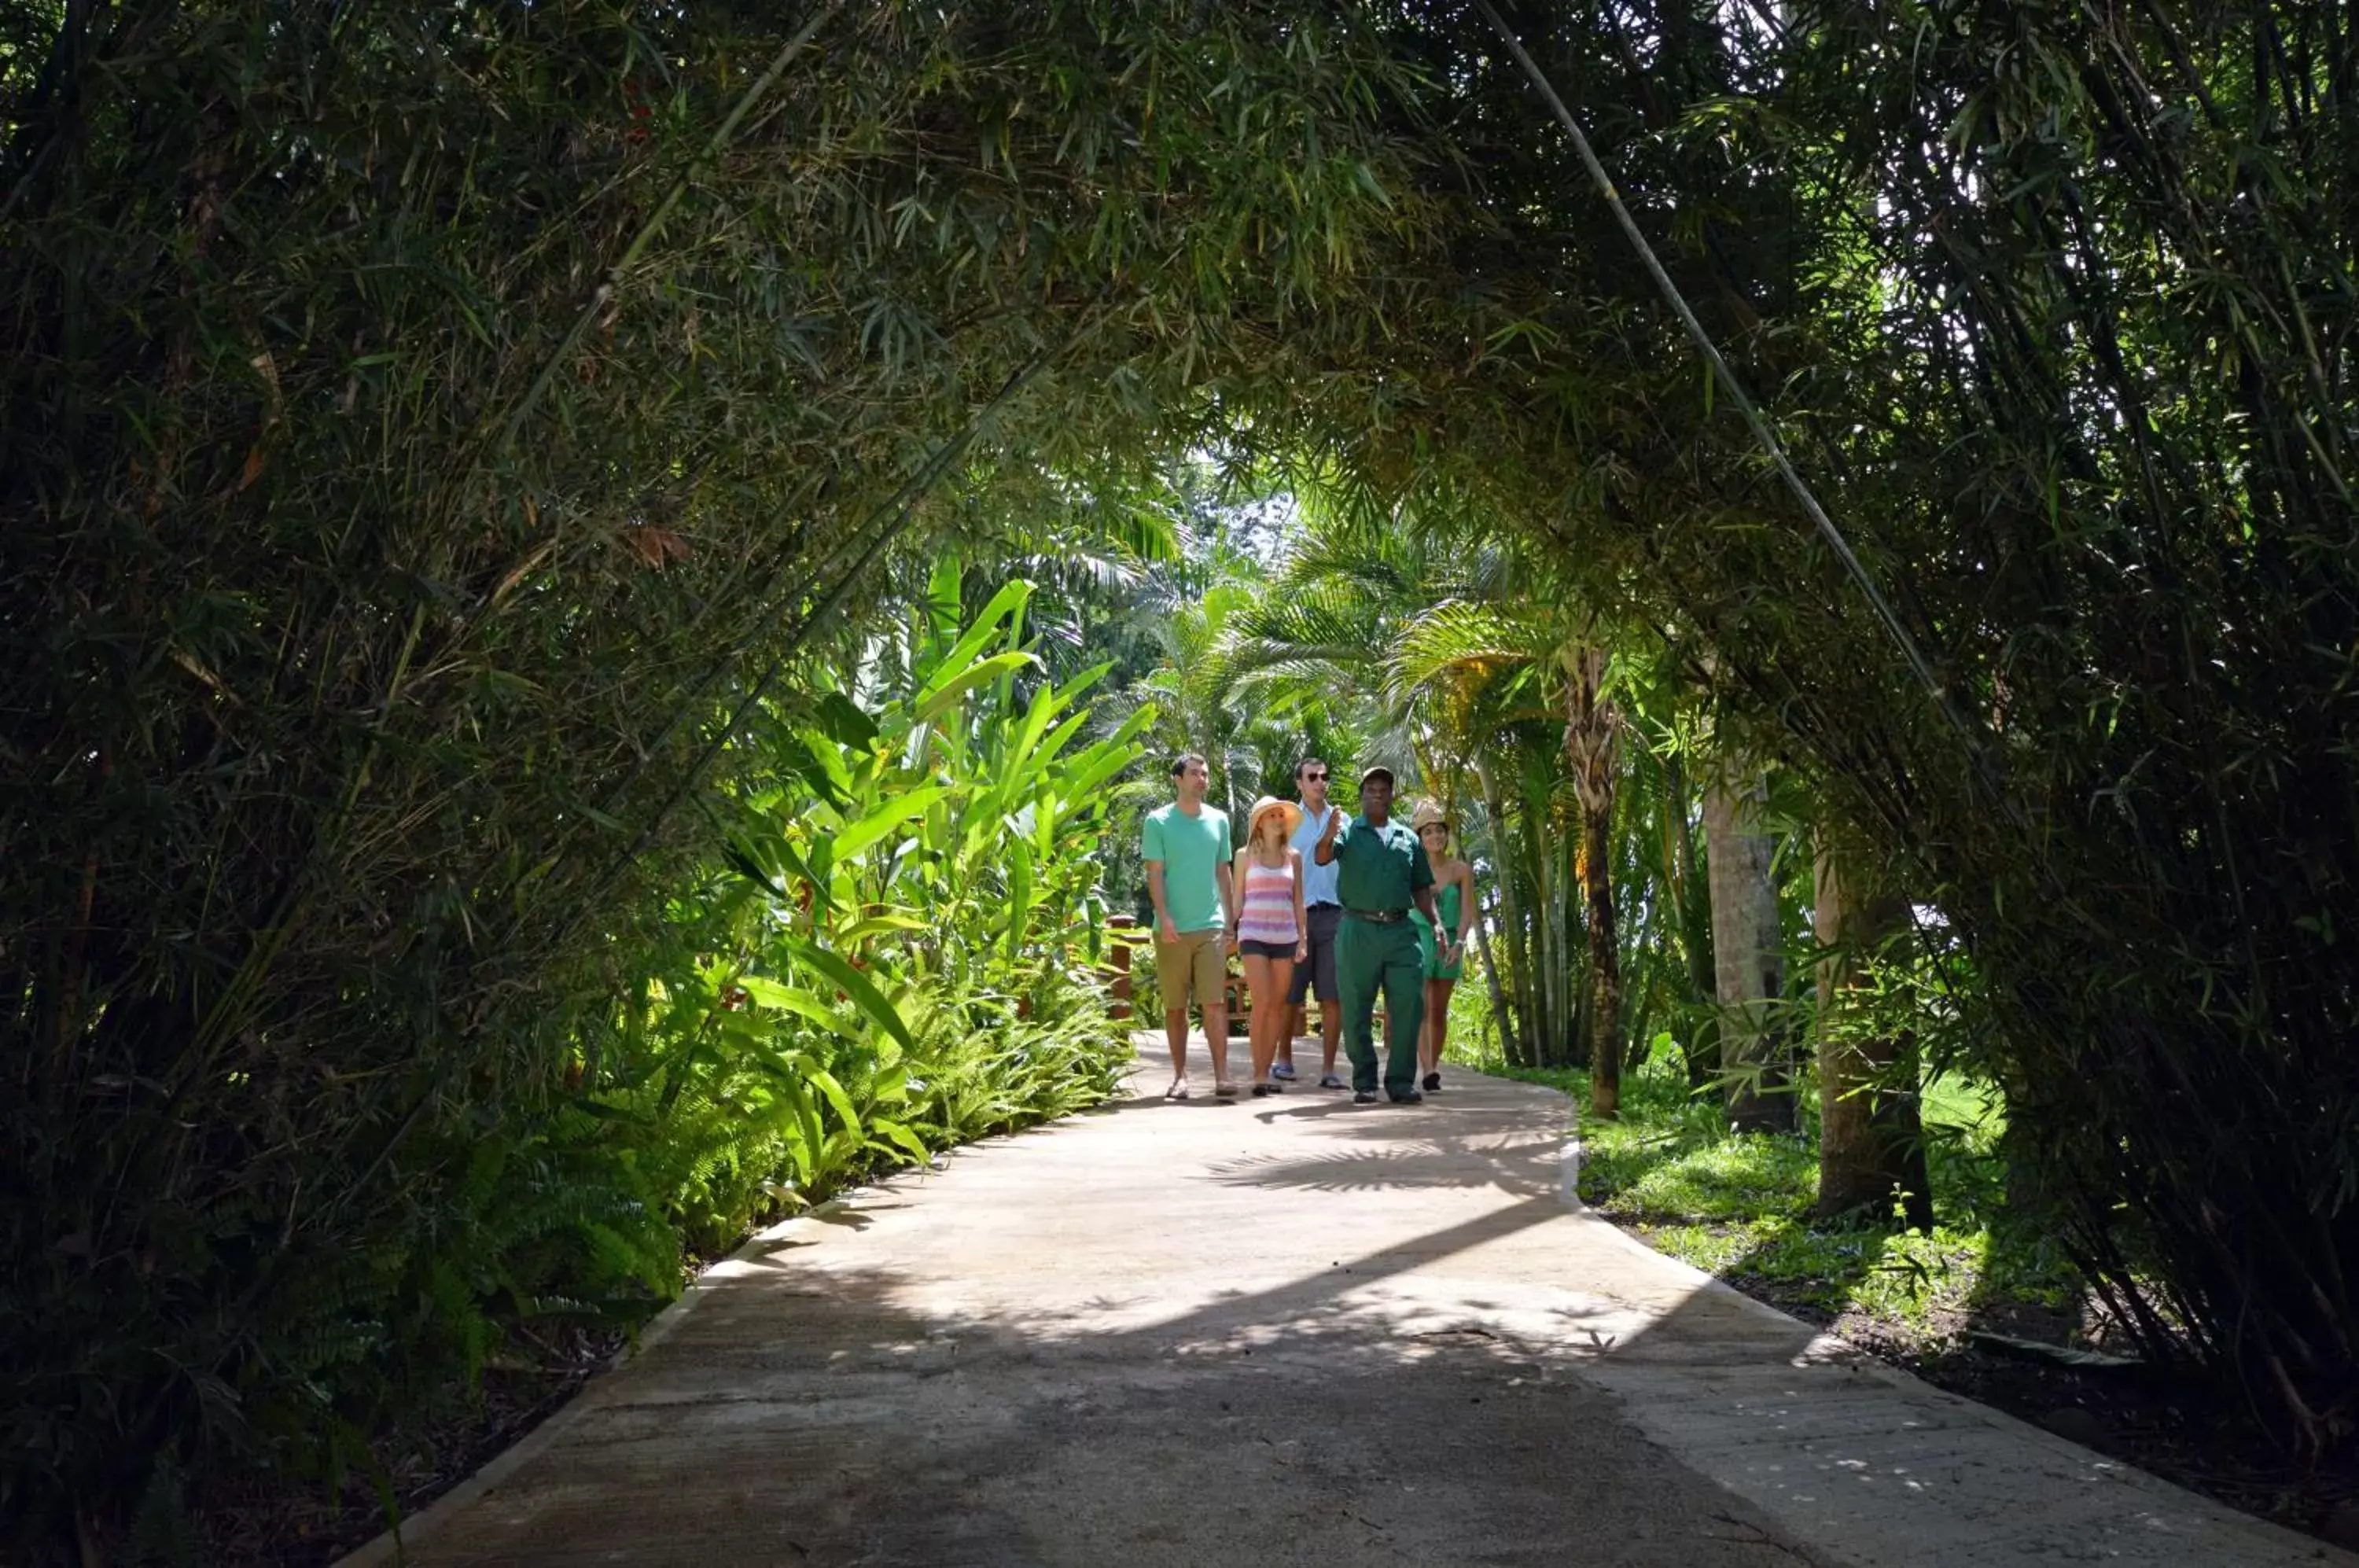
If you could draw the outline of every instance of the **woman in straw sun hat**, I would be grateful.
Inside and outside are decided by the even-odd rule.
[[[1476,911],[1472,866],[1450,855],[1451,822],[1440,807],[1430,800],[1419,803],[1410,822],[1426,851],[1435,877],[1436,921],[1429,921],[1420,909],[1410,916],[1417,926],[1424,981],[1425,1008],[1419,1050],[1423,1089],[1430,1094],[1440,1088],[1439,1064],[1446,1044],[1450,998],[1462,972],[1466,939]]]
[[[1266,796],[1256,801],[1248,815],[1245,844],[1236,854],[1234,880],[1241,892],[1241,910],[1229,933],[1240,951],[1251,1003],[1249,1034],[1254,1096],[1282,1093],[1282,1083],[1271,1075],[1271,1065],[1289,1020],[1288,988],[1295,964],[1307,956],[1309,932],[1300,855],[1288,843],[1301,818],[1300,809],[1289,801]]]

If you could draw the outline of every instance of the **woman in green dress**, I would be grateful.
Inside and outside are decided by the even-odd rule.
[[[1447,1040],[1449,1000],[1462,972],[1466,940],[1477,909],[1472,865],[1450,855],[1450,821],[1438,805],[1422,801],[1412,814],[1411,824],[1424,846],[1435,878],[1434,892],[1440,931],[1418,909],[1410,913],[1418,931],[1423,966],[1425,1009],[1419,1041],[1419,1060],[1423,1089],[1430,1094],[1441,1088],[1439,1066]]]

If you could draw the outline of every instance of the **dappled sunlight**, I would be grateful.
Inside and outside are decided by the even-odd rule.
[[[775,1319],[789,1342],[766,1341],[760,1356],[770,1365],[817,1350],[836,1366],[881,1366],[959,1343],[1014,1354],[1052,1348],[1097,1359],[1271,1356],[1375,1366],[1427,1360],[1446,1349],[1512,1362],[1579,1360],[1629,1350],[1711,1285],[1704,1281],[1624,1295],[1484,1268],[1484,1253],[1527,1239],[1533,1231],[1594,1225],[1569,1214],[1550,1196],[1494,1209],[1466,1222],[1279,1275],[1244,1263],[1224,1270],[1158,1272],[1136,1291],[1096,1288],[1064,1298],[1005,1301],[959,1282],[821,1257],[806,1250],[734,1259],[706,1274],[698,1312],[679,1333],[679,1344],[736,1341],[751,1321]],[[1814,1336],[1741,1314],[1714,1323],[1716,1338],[1736,1330],[1747,1356],[1769,1349],[1797,1355]],[[1573,1238],[1558,1236],[1545,1256],[1565,1257]]]
[[[976,1147],[939,1173],[907,1172],[766,1231],[705,1276],[632,1363],[593,1385],[563,1420],[554,1454],[479,1502],[478,1539],[550,1543],[632,1540],[655,1562],[719,1508],[748,1530],[837,1543],[829,1562],[1095,1562],[1147,1528],[1181,1552],[1157,1561],[1254,1560],[1271,1530],[1300,1531],[1317,1562],[1475,1561],[1472,1541],[1508,1542],[1480,1561],[1552,1561],[1585,1531],[1566,1509],[1625,1509],[1614,1562],[1677,1567],[1815,1558],[1780,1532],[1867,1561],[1978,1563],[1940,1544],[2019,1541],[2018,1559],[2044,1561],[2056,1542],[2117,1542],[2128,1530],[2193,1541],[2194,1516],[2098,1455],[2011,1426],[1872,1364],[1843,1342],[1764,1306],[1565,1202],[1555,1181],[1564,1104],[1517,1086],[1468,1078],[1451,1102],[1290,1117],[1171,1116],[1158,1100]],[[1364,1551],[1338,1546],[1337,1519],[1369,1531]],[[1206,1518],[1234,1520],[1235,1541],[1206,1535]]]
[[[1795,1208],[1799,1186],[1805,1201],[1815,1184],[1815,1152],[1795,1140],[1776,1137],[1730,1135],[1688,1148],[1674,1137],[1650,1142],[1639,1137],[1617,1143],[1600,1139],[1589,1146],[1587,1187],[1609,1212],[1640,1218],[1662,1214],[1691,1219],[1746,1219]]]
[[[1558,1183],[1568,1115],[1562,1101],[1525,1088],[1462,1074],[1450,1094],[1417,1107],[1353,1106],[1341,1097],[1299,1096],[1302,1106],[1266,1107],[1236,1127],[1247,1144],[1289,1126],[1294,1136],[1206,1160],[1178,1181],[1236,1195],[1235,1231],[1208,1257],[1156,1249],[1151,1209],[1132,1216],[1136,1239],[1117,1245],[1092,1279],[1071,1279],[1055,1258],[1023,1255],[1017,1236],[1064,1222],[981,1203],[972,1220],[1007,1238],[980,1257],[943,1258],[940,1277],[882,1275],[851,1264],[864,1247],[777,1247],[817,1227],[812,1220],[787,1222],[706,1279],[714,1291],[754,1299],[821,1281],[810,1297],[945,1325],[990,1322],[995,1337],[1098,1357],[1148,1341],[1158,1356],[1308,1356],[1377,1365],[1430,1357],[1439,1345],[1510,1359],[1573,1360],[1635,1352],[1659,1323],[1678,1318],[1698,1292],[1716,1297],[1687,1318],[1707,1337],[1738,1342],[1705,1354],[1793,1356],[1813,1337],[1755,1310],[1698,1275],[1666,1283],[1657,1258],[1607,1247],[1604,1259],[1635,1258],[1658,1268],[1597,1268],[1598,1239],[1611,1228],[1564,1205]],[[1332,1203],[1333,1240],[1254,1225],[1274,1197],[1290,1193]],[[973,1177],[1016,1158],[1053,1159],[1054,1131],[958,1157]],[[1125,1105],[1107,1120],[1148,1130],[1169,1127],[1160,1100]],[[846,1206],[891,1203],[924,1176],[905,1176]],[[1356,1214],[1391,1238],[1375,1248],[1351,1246]],[[1139,1078],[1153,1078],[1160,1042],[1142,1035]],[[1404,1235],[1399,1222],[1413,1204],[1430,1222]]]
[[[1259,1153],[1212,1163],[1202,1178],[1239,1186],[1313,1191],[1370,1191],[1420,1186],[1462,1187],[1479,1185],[1524,1195],[1554,1191],[1561,1144],[1560,1137],[1505,1133],[1491,1138],[1419,1138],[1367,1142],[1367,1147],[1336,1149],[1308,1154]]]

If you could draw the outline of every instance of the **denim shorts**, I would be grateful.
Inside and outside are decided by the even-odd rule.
[[[1308,961],[1296,964],[1288,988],[1288,1003],[1301,1006],[1307,996],[1314,994],[1321,1002],[1333,1002],[1341,996],[1336,961],[1336,942],[1343,911],[1336,904],[1318,904],[1307,909],[1310,955]]]

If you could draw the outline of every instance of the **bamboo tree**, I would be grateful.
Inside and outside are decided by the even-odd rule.
[[[1919,1068],[1912,1037],[1862,1005],[1865,968],[1909,929],[1908,904],[1895,895],[1868,892],[1859,869],[1850,871],[1822,834],[1814,865],[1814,931],[1821,954],[1816,968],[1821,1179],[1816,1211],[1823,1218],[1864,1217],[1881,1221],[1897,1203],[1910,1226],[1930,1232],[1934,1218],[1916,1082]]]
[[[1795,1108],[1778,1022],[1785,985],[1785,959],[1773,869],[1777,844],[1759,821],[1766,790],[1757,778],[1752,781],[1720,780],[1707,789],[1704,803],[1717,990],[1721,1007],[1719,1038],[1730,1125],[1745,1133],[1787,1132],[1795,1127]]]

